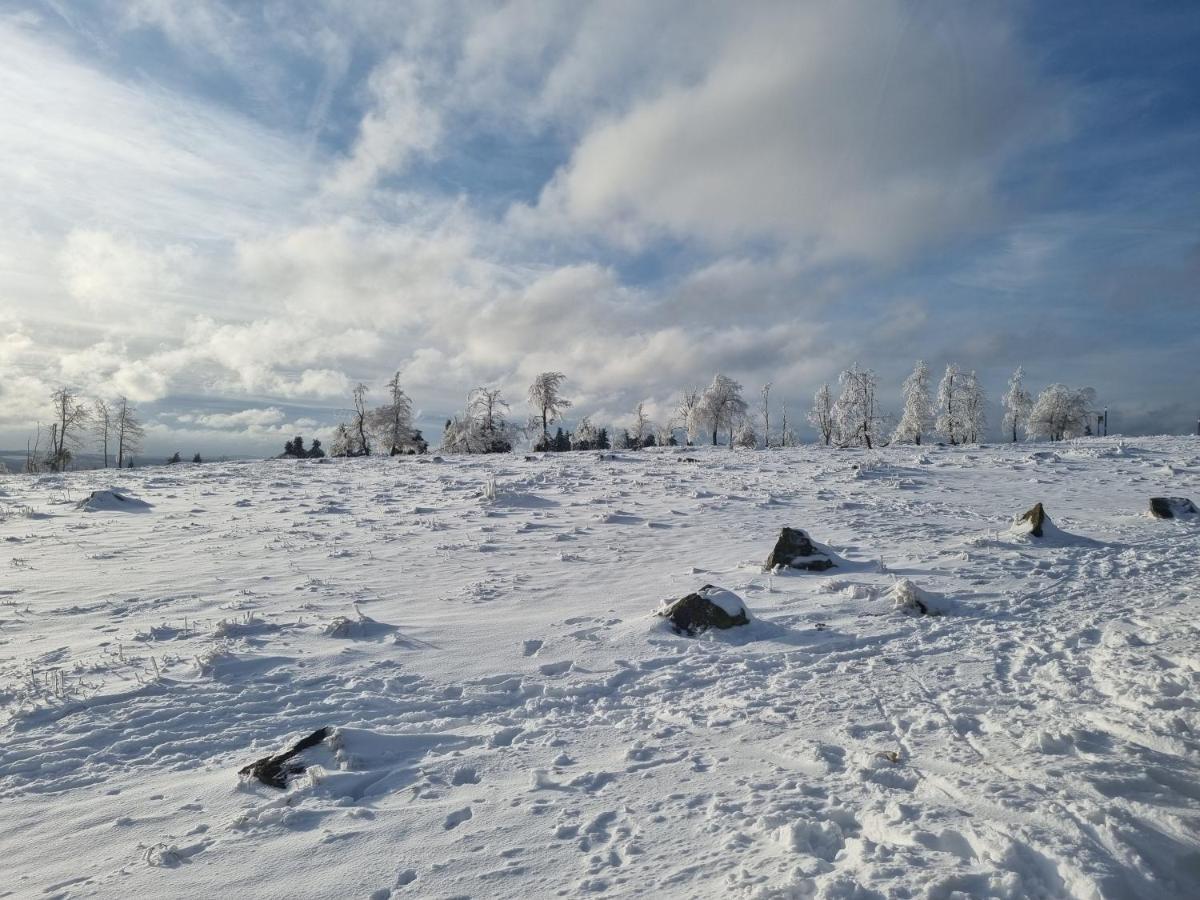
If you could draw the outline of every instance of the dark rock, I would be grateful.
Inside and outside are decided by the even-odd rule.
[[[800,529],[784,527],[781,531],[775,546],[765,563],[765,569],[772,569],[779,566],[808,571],[823,571],[836,566],[828,554],[814,545],[807,533]]]
[[[1150,510],[1152,515],[1157,518],[1168,519],[1200,514],[1196,506],[1190,499],[1181,497],[1152,497],[1150,501]]]
[[[297,742],[288,750],[283,753],[263,758],[241,769],[239,774],[254,778],[267,785],[282,789],[286,788],[288,779],[305,771],[304,763],[291,761],[300,753],[323,742],[331,734],[331,728],[323,727]]]
[[[695,636],[712,628],[725,629],[748,624],[749,618],[746,610],[740,599],[729,591],[710,585],[706,585],[698,591],[675,601],[658,613],[668,619],[675,633]]]
[[[1047,519],[1042,503],[1039,502],[1033,507],[1022,515],[1016,524],[1029,523],[1029,534],[1035,537],[1043,537],[1043,527]]]

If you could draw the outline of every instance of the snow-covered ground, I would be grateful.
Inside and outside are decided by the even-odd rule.
[[[1197,897],[1200,885],[1200,523],[1147,516],[1150,495],[1200,496],[1200,442],[1163,438],[953,449],[693,451],[519,457],[252,462],[0,479],[0,896],[39,897],[802,897]],[[709,582],[735,592],[752,611],[750,626],[693,639],[673,635],[653,611]],[[325,725],[336,730],[286,792],[239,778],[238,769]],[[827,573],[765,574],[760,568],[783,525],[805,529],[841,561]],[[1013,517],[1041,500],[1055,526],[1043,542],[1007,529]],[[893,609],[894,598],[928,597],[947,614],[928,618]],[[79,508],[92,489],[112,489],[146,506],[102,496]]]

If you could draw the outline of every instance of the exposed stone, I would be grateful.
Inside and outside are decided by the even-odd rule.
[[[331,734],[331,728],[323,727],[298,741],[288,750],[280,754],[265,757],[241,769],[239,774],[257,779],[264,784],[281,789],[286,788],[289,777],[303,773],[307,767],[301,762],[292,760],[301,752],[319,744]]]
[[[706,585],[698,591],[673,602],[660,611],[659,615],[669,620],[675,633],[695,636],[711,628],[726,629],[748,624],[749,618],[746,608],[740,599],[730,591],[711,585]]]
[[[1152,497],[1150,501],[1150,510],[1152,515],[1157,518],[1168,519],[1178,518],[1183,516],[1198,515],[1200,511],[1190,499],[1181,497]]]
[[[816,546],[805,531],[788,527],[783,527],[775,546],[765,563],[765,569],[772,569],[779,566],[808,571],[823,571],[836,566],[828,554]]]

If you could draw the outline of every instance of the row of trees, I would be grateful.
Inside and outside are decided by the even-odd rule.
[[[25,472],[65,471],[78,451],[90,444],[102,452],[104,467],[109,467],[114,452],[117,467],[132,466],[134,455],[141,451],[145,432],[134,407],[124,395],[112,400],[101,398],[88,401],[69,387],[60,387],[51,393],[52,417],[48,427],[38,422],[35,434],[27,441]]]
[[[880,413],[877,398],[877,378],[874,372],[854,365],[839,376],[841,392],[835,401],[827,383],[816,392],[808,419],[827,445],[874,447],[884,443],[921,444],[924,437],[934,435],[953,445],[980,442],[986,427],[986,394],[975,371],[965,373],[955,364],[948,365],[933,397],[929,368],[920,360],[902,384],[903,410],[895,427],[888,429],[888,417]],[[1026,438],[1058,440],[1091,433],[1090,423],[1095,411],[1095,391],[1090,388],[1071,388],[1062,384],[1049,385],[1035,400],[1025,388],[1023,369],[1015,370],[1002,401],[1004,434],[1016,443],[1022,432]]]
[[[762,386],[759,414],[752,413],[740,383],[719,372],[704,390],[685,389],[666,422],[654,423],[641,401],[634,409],[631,426],[612,436],[583,417],[572,434],[559,425],[552,436],[550,430],[574,404],[562,392],[566,379],[562,372],[541,372],[526,392],[532,414],[522,427],[509,421],[510,406],[498,388],[482,386],[470,391],[464,412],[446,420],[441,449],[449,453],[508,453],[521,435],[534,440],[534,450],[545,451],[632,449],[677,443],[677,432],[684,431],[688,445],[707,439],[714,445],[725,435],[731,448],[795,444],[784,407],[778,438],[773,441],[771,426],[771,383]],[[934,394],[928,366],[920,360],[902,384],[903,408],[898,420],[880,411],[876,373],[855,364],[841,373],[837,398],[827,383],[818,388],[807,418],[825,445],[874,447],[889,443],[920,444],[931,435],[953,444],[977,443],[986,429],[986,394],[976,373],[948,365]],[[41,423],[27,446],[26,471],[63,471],[90,438],[102,453],[106,468],[115,454],[116,466],[133,465],[133,455],[141,451],[145,431],[127,397],[86,401],[71,389],[63,386],[52,393],[53,417],[44,437]],[[387,403],[369,409],[365,383],[353,388],[351,420],[338,424],[329,452],[334,456],[366,456],[377,450],[391,455],[425,453],[428,445],[414,424],[413,403],[402,388],[398,371],[387,383]],[[1023,369],[1017,368],[1002,399],[1004,435],[1015,442],[1021,436],[1057,440],[1089,433],[1095,405],[1095,391],[1053,383],[1034,399],[1024,386]],[[284,457],[319,458],[326,454],[317,439],[306,449],[300,435],[285,444]]]

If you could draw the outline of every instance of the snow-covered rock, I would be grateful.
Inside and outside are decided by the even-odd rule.
[[[1150,502],[1150,514],[1156,518],[1169,519],[1199,515],[1200,511],[1190,499],[1181,497],[1151,497]]]
[[[658,615],[668,620],[676,633],[694,636],[704,632],[711,628],[726,629],[749,624],[750,618],[744,603],[737,595],[727,590],[711,585],[706,585],[698,591],[670,603],[660,610]]]
[[[823,571],[835,566],[831,554],[822,547],[811,540],[810,536],[803,530],[787,527],[783,527],[776,543],[764,565],[764,569],[771,570],[778,566],[807,571]]]

